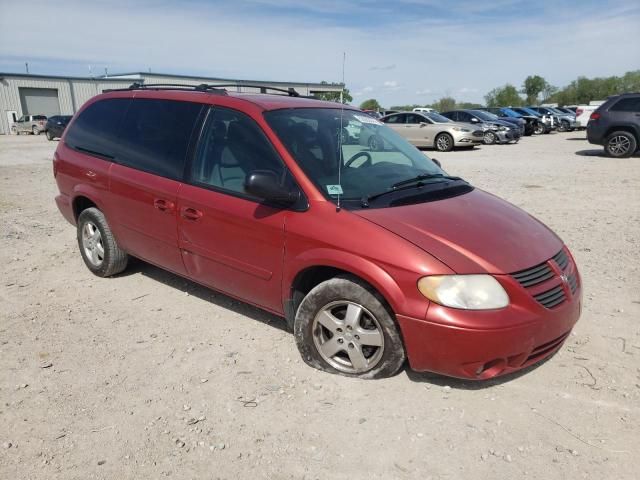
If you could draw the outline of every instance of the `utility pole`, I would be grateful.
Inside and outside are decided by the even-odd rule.
[[[26,73],[29,74],[29,66],[28,62],[25,62]]]

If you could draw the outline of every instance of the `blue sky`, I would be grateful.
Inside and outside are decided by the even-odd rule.
[[[429,0],[349,1],[329,0],[310,2],[287,0],[206,0],[82,1],[0,0],[0,71],[23,72],[27,61],[32,73],[76,75],[101,74],[107,67],[109,72],[148,71],[253,79],[305,81],[341,81],[342,51],[347,55],[345,82],[355,96],[354,104],[374,96],[384,105],[431,102],[447,94],[464,101],[482,101],[487,90],[510,82],[518,87],[528,74],[538,74],[559,87],[580,76],[609,76],[640,68],[640,3],[636,0],[581,0],[551,1],[465,0],[453,1]]]

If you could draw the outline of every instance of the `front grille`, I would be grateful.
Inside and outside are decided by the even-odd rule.
[[[559,285],[540,294],[534,295],[534,298],[541,304],[545,307],[550,309],[556,306],[565,301],[566,297],[564,291],[563,285]]]
[[[564,286],[564,278],[572,295],[575,294],[578,288],[578,276],[574,265],[571,269],[571,261],[564,248],[547,261],[527,269],[510,274],[520,285],[526,289],[532,289],[533,298],[544,307],[550,309],[560,305],[567,300],[567,293]],[[549,282],[549,287],[540,293],[540,290],[545,282]],[[562,273],[562,277],[558,277],[557,270],[553,265],[554,262]]]
[[[543,282],[553,277],[554,273],[549,266],[547,261],[544,263],[523,271],[512,274],[513,277],[525,288],[533,286]]]
[[[565,270],[569,262],[569,260],[564,250],[559,251],[554,257],[552,257],[555,262],[557,263],[561,270]]]

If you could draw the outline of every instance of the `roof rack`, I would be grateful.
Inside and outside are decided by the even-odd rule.
[[[105,90],[106,92],[115,91],[140,90],[176,90],[208,92],[223,95],[228,93],[226,88],[233,87],[240,89],[244,87],[260,89],[261,94],[270,91],[280,92],[292,97],[302,97],[292,86],[286,89],[257,84],[232,83],[224,84],[204,84],[195,85],[167,83],[149,84],[134,82],[129,87],[120,89],[113,89]],[[312,97],[304,96],[304,98],[316,98]]]

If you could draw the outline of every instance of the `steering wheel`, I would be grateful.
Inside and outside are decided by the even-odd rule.
[[[361,157],[366,157],[366,160],[358,167],[356,168],[360,168],[364,166],[371,166],[372,164],[372,158],[371,156],[368,152],[364,151],[360,151],[351,157],[345,164],[345,168],[347,168],[351,166],[355,161]]]

